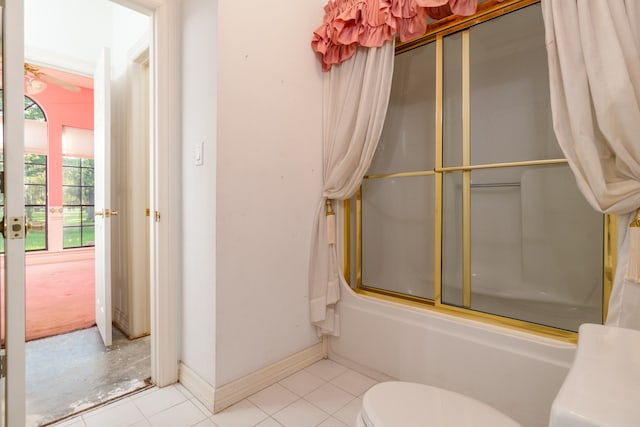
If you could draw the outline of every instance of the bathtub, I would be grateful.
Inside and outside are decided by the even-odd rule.
[[[330,337],[328,357],[381,381],[391,379],[419,382],[459,392],[484,402],[507,414],[525,426],[538,427],[546,426],[552,402],[567,374],[575,352],[575,345],[514,330],[456,317],[426,309],[415,308],[356,294],[344,284],[339,305],[341,332],[339,337]]]

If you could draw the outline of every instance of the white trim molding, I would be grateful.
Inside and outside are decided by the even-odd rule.
[[[150,161],[150,209],[157,214],[158,221],[151,221],[150,237],[152,250],[150,255],[151,311],[151,335],[152,381],[160,387],[175,383],[178,379],[178,345],[179,315],[178,291],[179,275],[178,255],[181,249],[179,241],[180,173],[179,113],[180,109],[179,38],[179,4],[174,0],[111,0],[117,3],[152,16],[152,39],[150,49],[151,134]]]
[[[214,406],[214,394],[215,388],[203,379],[189,367],[181,362],[179,368],[179,382],[190,392],[211,412],[213,412]]]
[[[152,297],[152,311],[151,315],[153,356],[156,360],[151,377],[160,388],[178,381],[178,351],[179,309],[178,286],[180,275],[178,261],[181,253],[179,212],[181,207],[180,202],[180,160],[179,113],[180,109],[179,74],[179,9],[175,1],[166,0],[162,6],[155,9],[153,26],[154,28],[151,58],[152,117],[153,124],[152,139],[156,143],[151,150],[150,168],[155,168],[151,175],[151,209],[157,213],[156,221],[151,221],[152,248],[155,253],[150,254],[151,260],[151,283],[155,283],[155,293]]]
[[[150,14],[156,9],[164,5],[165,1],[163,0],[110,0],[113,2],[129,8],[143,14]]]
[[[3,37],[2,60],[4,91],[4,176],[6,184],[4,200],[6,224],[9,228],[11,222],[21,223],[20,227],[24,233],[24,221],[20,220],[24,214],[24,196],[23,191],[24,127],[23,118],[24,94],[23,90],[24,80],[23,64],[24,60],[24,1],[2,1]],[[3,389],[0,393],[2,398],[0,416],[7,418],[0,420],[0,424],[13,427],[24,425],[26,413],[25,395],[26,391],[25,373],[25,241],[24,236],[5,239],[5,255],[3,261],[2,272],[5,282],[3,300],[5,311],[1,322],[5,328],[6,360],[6,380],[2,381]]]
[[[220,412],[226,408],[259,391],[324,358],[325,356],[322,341],[288,357],[258,370],[248,375],[231,382],[223,385],[215,389],[213,405],[214,413]]]

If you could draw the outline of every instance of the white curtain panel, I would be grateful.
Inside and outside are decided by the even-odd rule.
[[[542,0],[550,78],[551,101],[555,133],[583,194],[592,206],[601,212],[619,215],[618,263],[609,308],[607,324],[636,329],[640,329],[640,284],[624,279],[629,257],[629,224],[640,205],[640,0]]]
[[[338,201],[349,199],[357,191],[374,155],[383,127],[390,95],[394,61],[394,42],[390,41],[378,48],[358,47],[356,54],[344,63],[334,66],[324,74],[323,113],[323,188],[322,197],[318,205],[313,228],[310,254],[309,283],[310,320],[317,328],[318,335],[339,335],[339,323],[335,305],[340,297],[340,286],[344,279],[338,262],[334,236],[327,236],[326,199]],[[330,232],[335,233],[330,226]]]

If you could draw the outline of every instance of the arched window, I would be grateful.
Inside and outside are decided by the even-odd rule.
[[[44,112],[37,102],[28,96],[24,95],[24,118],[28,120],[42,121],[46,121],[46,117]]]
[[[47,149],[48,142],[47,138],[46,115],[36,101],[25,95],[24,101],[25,135],[24,176],[25,214],[29,228],[25,242],[25,249],[28,251],[47,250]],[[3,151],[0,151],[0,171],[4,172],[4,162]],[[4,194],[0,194],[0,208],[4,211]],[[0,251],[4,253],[4,240],[0,235]],[[0,89],[0,114],[3,110],[2,93]]]

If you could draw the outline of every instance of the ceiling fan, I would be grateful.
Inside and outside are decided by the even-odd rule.
[[[76,92],[80,91],[80,87],[76,86],[42,71],[38,67],[26,62],[24,64],[25,88],[26,95],[33,95],[43,92],[47,87],[47,82],[72,92]]]

